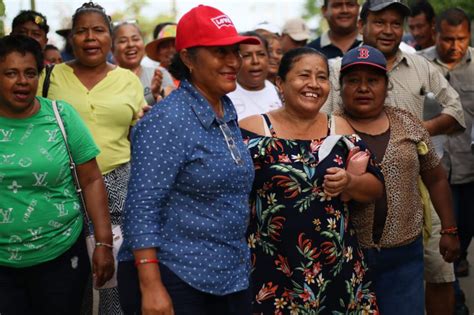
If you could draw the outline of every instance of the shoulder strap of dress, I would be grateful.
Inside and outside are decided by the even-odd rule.
[[[273,128],[270,120],[267,114],[262,114],[263,118],[264,118],[265,122],[270,134],[271,134],[272,137],[276,137],[276,134]],[[267,131],[264,132],[267,133]]]
[[[263,127],[264,131],[264,135],[267,137],[271,137],[272,136],[269,128],[266,121],[264,116],[262,115],[261,114]]]

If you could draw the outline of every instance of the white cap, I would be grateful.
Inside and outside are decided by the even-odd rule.
[[[310,36],[310,31],[304,20],[300,18],[294,18],[287,20],[282,29],[282,34],[288,34],[293,40],[298,41],[308,40]]]
[[[275,24],[271,23],[267,21],[264,21],[259,23],[252,29],[255,30],[260,30],[258,29],[264,30],[277,35],[280,35],[280,27],[279,27]]]

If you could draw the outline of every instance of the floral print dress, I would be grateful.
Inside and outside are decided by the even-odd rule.
[[[350,220],[348,205],[338,198],[331,198],[325,195],[322,185],[327,168],[334,167],[344,168],[349,149],[342,139],[334,146],[329,155],[320,162],[318,158],[318,150],[326,138],[311,140],[290,140],[277,138],[271,126],[269,119],[263,115],[273,136],[261,136],[242,129],[243,135],[255,165],[255,179],[251,196],[251,215],[248,233],[248,243],[251,250],[252,267],[251,280],[253,292],[253,312],[260,314],[378,314],[375,295],[367,278],[367,267]],[[358,136],[354,135],[345,137],[362,150],[368,149]],[[367,170],[382,180],[381,172],[374,164],[373,155]]]

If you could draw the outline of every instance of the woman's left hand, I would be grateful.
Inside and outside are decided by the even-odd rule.
[[[331,197],[335,197],[342,193],[347,187],[351,181],[351,175],[344,169],[336,167],[331,167],[326,170],[326,175],[324,176],[324,180],[323,184],[324,192],[327,196]]]
[[[93,274],[95,281],[95,286],[100,287],[104,285],[107,281],[111,279],[113,275],[115,270],[115,266],[113,254],[112,249],[104,246],[95,247],[92,260]]]
[[[460,254],[460,244],[457,235],[453,235],[445,234],[441,236],[440,242],[439,244],[440,252],[443,257],[444,260],[449,263],[452,262],[458,258]]]
[[[140,119],[144,117],[143,116],[152,108],[152,106],[145,104],[147,105],[143,105],[140,111],[137,116],[139,120]]]

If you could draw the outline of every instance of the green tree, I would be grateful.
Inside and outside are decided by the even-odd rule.
[[[307,20],[313,18],[313,17],[321,15],[321,8],[324,2],[323,0],[306,0],[305,4],[304,5],[304,9],[303,18]]]
[[[316,37],[328,29],[328,25],[326,21],[327,20],[322,19],[321,8],[324,2],[324,0],[306,0],[304,5],[303,16],[302,16],[307,22],[311,20],[311,19],[320,18],[320,20],[319,24],[317,28],[312,30],[314,33],[312,34]]]
[[[5,34],[4,24],[5,10],[5,5],[3,0],[0,0],[0,37],[3,37]]]
[[[436,13],[438,13],[446,9],[454,7],[458,7],[464,10],[471,20],[474,19],[474,1],[470,0],[452,0],[448,1],[444,0],[429,0],[429,1],[432,5],[434,8]],[[413,4],[420,0],[410,0],[408,4]]]
[[[444,0],[428,0],[433,6],[436,13],[438,13],[448,8],[457,7],[462,8],[467,14],[470,17],[471,21],[474,20],[474,0],[452,0],[448,1]],[[304,5],[304,9],[303,18],[307,20],[315,16],[321,16],[321,8],[323,4],[323,0],[306,0]],[[327,24],[322,22],[317,33],[321,33],[327,26]],[[411,5],[421,0],[406,0],[407,4]],[[358,0],[361,5],[366,0]]]
[[[142,15],[142,11],[146,9],[149,4],[149,0],[126,0],[126,8],[122,11],[118,11],[114,12],[111,16],[113,22],[117,22],[129,20],[137,20],[140,28],[146,41],[151,40],[152,38],[153,31],[156,25],[163,22],[175,22],[176,18],[173,13],[165,14],[160,14],[154,17],[149,18]]]

